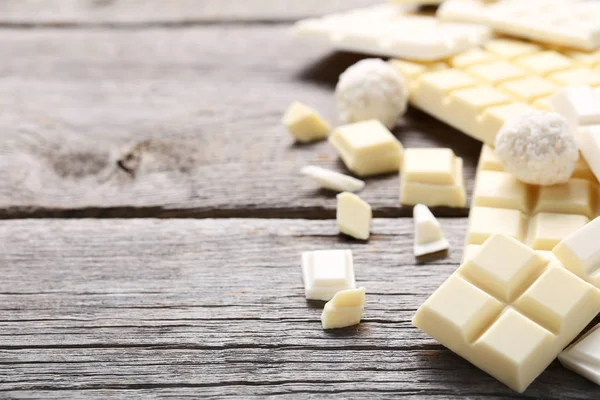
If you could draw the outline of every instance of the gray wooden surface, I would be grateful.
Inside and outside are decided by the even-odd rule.
[[[298,147],[280,124],[282,113],[292,100],[301,100],[319,109],[333,123],[338,123],[333,88],[340,72],[360,58],[346,54],[329,55],[326,50],[297,42],[287,35],[288,26],[256,24],[239,26],[226,24],[187,28],[153,28],[136,30],[6,29],[0,39],[0,47],[6,55],[0,65],[0,150],[7,154],[0,164],[0,217],[96,215],[127,217],[180,216],[207,217],[333,217],[336,199],[299,175],[300,168],[308,163],[345,170],[327,141]],[[395,132],[406,146],[451,146],[464,159],[467,181],[470,188],[480,144],[413,109]],[[408,216],[411,210],[399,207],[399,178],[394,174],[369,180],[363,197],[373,205],[376,215]],[[441,214],[467,216],[467,210],[445,210]]]
[[[553,363],[523,396],[517,395],[411,326],[410,320],[417,307],[459,264],[468,210],[436,209],[453,247],[446,257],[418,265],[412,255],[412,223],[409,210],[398,205],[398,177],[371,178],[362,196],[372,204],[376,217],[371,239],[364,244],[339,236],[333,218],[336,199],[300,177],[297,170],[309,163],[345,170],[327,143],[296,147],[278,122],[289,101],[300,99],[319,109],[337,124],[333,90],[338,74],[360,58],[296,42],[285,33],[293,19],[368,4],[374,1],[194,0],[144,1],[136,0],[4,0],[0,5],[0,219],[0,306],[0,398],[47,398],[254,397],[313,398],[331,397],[600,399],[599,387]],[[367,287],[367,308],[360,326],[326,333],[320,327],[321,303],[304,300],[299,264],[301,251],[351,247],[355,256],[357,282]],[[480,144],[413,109],[394,132],[407,147],[450,146],[465,159],[465,172],[470,190]]]
[[[376,0],[203,0],[156,0],[152,1],[142,0],[3,0],[0,4],[0,23],[19,26],[52,25],[56,26],[107,25],[111,27],[128,26],[143,26],[161,24],[177,26],[208,23],[221,24],[229,22],[268,23],[286,23],[302,18],[319,16],[323,14],[382,3]]]
[[[60,220],[11,220],[0,223],[0,239],[5,245],[0,257],[4,277],[0,282],[0,338],[0,376],[6,377],[1,387],[7,396],[76,397],[137,397],[151,394],[234,396],[265,395],[363,397],[404,396],[416,398],[517,397],[515,393],[439,345],[409,324],[418,305],[456,269],[466,220],[457,218],[441,220],[453,246],[447,258],[417,266],[411,253],[412,227],[411,219],[376,219],[371,240],[361,244],[338,236],[334,220],[315,221],[282,219]],[[299,265],[301,251],[330,248],[352,248],[354,255],[357,283],[369,289],[364,321],[358,327],[325,333],[320,326],[321,303],[305,301]],[[525,398],[598,398],[598,387],[554,363],[528,390]]]

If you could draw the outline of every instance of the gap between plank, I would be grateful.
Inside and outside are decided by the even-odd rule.
[[[172,218],[209,219],[219,218],[224,219],[236,218],[249,219],[300,219],[323,220],[336,218],[336,211],[331,209],[313,208],[241,209],[237,210],[223,209],[198,210],[192,209],[168,209],[158,206],[153,207],[94,207],[78,209],[33,209],[26,207],[11,207],[0,209],[0,219],[43,219],[47,218],[68,219],[93,218],[101,219],[122,218],[128,219],[149,218],[168,219]],[[373,218],[412,218],[412,207],[384,207],[373,211]],[[458,209],[442,208],[434,211],[437,217],[450,218],[467,218],[470,210],[462,208]]]

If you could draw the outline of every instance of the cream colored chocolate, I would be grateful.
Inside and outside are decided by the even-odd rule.
[[[536,249],[547,250],[552,250],[559,242],[584,226],[590,221],[589,218],[583,215],[548,213],[543,212],[537,214],[530,219],[528,230],[528,236],[526,241],[528,245]]]
[[[288,108],[283,116],[282,123],[297,141],[302,143],[325,139],[331,130],[330,125],[313,109],[299,102],[293,102]]]
[[[493,235],[458,268],[425,302],[418,310],[412,323],[447,347],[516,391],[523,392],[544,370],[560,352],[600,312],[600,291],[553,261],[549,261],[535,251],[511,237],[500,235]]]
[[[479,250],[481,249],[482,245],[470,244],[465,246],[463,254],[462,263],[466,262],[476,255]],[[536,250],[536,253],[546,262],[552,262],[559,263],[555,256],[553,252],[548,250]]]
[[[329,301],[338,292],[342,290],[351,289],[355,288],[355,280],[352,253],[350,250],[322,250],[302,253],[302,275],[305,288],[305,299]]]
[[[571,345],[559,355],[559,361],[566,367],[595,383],[600,385],[600,324],[598,324],[584,335],[583,337]]]
[[[563,265],[575,274],[600,288],[600,216],[588,224],[583,226],[563,239],[553,250],[554,254]]]
[[[577,136],[580,141],[580,150],[589,164],[596,178],[600,177],[600,124],[594,125],[580,127],[577,131]]]
[[[551,97],[558,89],[574,85],[584,85],[600,89],[600,51],[590,53],[571,50],[556,49],[511,39],[492,39],[483,45],[484,49],[472,49],[443,61],[428,63],[400,60],[390,60],[391,64],[405,77],[409,87],[411,104],[463,132],[493,147],[496,134],[506,121],[533,109],[549,110]]]
[[[336,216],[338,227],[340,232],[358,239],[367,240],[370,235],[370,228],[372,217],[372,213],[371,206],[366,202],[356,195],[348,192],[344,192],[337,195],[337,211]]]
[[[296,37],[331,46],[339,50],[356,52],[379,56],[394,57],[422,60],[433,60],[446,58],[478,45],[490,37],[489,29],[480,25],[443,22],[433,16],[415,14],[415,7],[408,5],[380,4],[372,6],[326,15],[322,17],[301,20],[294,25],[293,32]]]
[[[479,167],[481,170],[498,171],[505,171],[501,160],[495,152],[493,148],[489,146],[484,144],[481,153],[479,161]]]
[[[477,178],[477,184],[475,188],[473,199],[473,205],[476,206],[502,208],[515,209],[524,212],[528,212],[530,208],[530,204],[527,185],[515,178],[512,174],[501,171],[480,171]]]
[[[465,207],[466,203],[466,193],[464,183],[462,159],[455,156],[451,149],[437,148],[423,148],[421,149],[406,149],[404,153],[404,160],[401,175],[401,194],[400,199],[402,204],[409,205],[423,204],[429,206]]]
[[[340,126],[330,136],[329,141],[337,151],[348,169],[360,176],[365,176],[393,172],[397,172],[400,168],[404,150],[402,145],[382,123],[376,120],[371,120]]]
[[[470,212],[467,233],[467,244],[481,244],[491,236],[495,234],[502,234],[516,239],[520,241],[524,241],[527,220],[523,214],[518,210],[488,207],[472,207]]]
[[[365,182],[356,178],[323,168],[315,166],[307,166],[302,168],[301,173],[309,177],[319,184],[322,188],[340,192],[346,191],[347,192],[354,192],[362,190],[365,186]]]
[[[422,204],[417,204],[413,210],[413,216],[415,229],[414,248],[414,253],[416,257],[438,252],[449,249],[449,243],[443,234],[440,223],[431,212],[428,207]]]
[[[588,86],[574,86],[559,90],[550,100],[550,104],[553,110],[565,117],[569,125],[571,132],[577,137],[576,131],[580,126],[591,125],[596,125],[600,124],[600,96],[592,89]]]
[[[598,214],[598,182],[583,159],[578,162],[572,178],[565,184],[549,186],[538,186],[521,183],[509,174],[503,171],[503,167],[492,148],[484,145],[481,155],[477,172],[467,233],[466,244],[480,244],[493,234],[505,234],[515,238],[531,246],[537,250],[550,250],[563,239],[581,227]]]
[[[333,298],[325,305],[321,317],[323,329],[333,329],[342,328],[359,324],[363,313],[366,298],[364,286],[357,289],[350,289],[337,292]]]
[[[571,131],[583,156],[588,163],[595,176],[600,178],[600,93],[587,86],[575,86],[560,90],[551,98],[550,103],[553,110],[567,119]]]
[[[447,0],[442,4],[437,13],[438,17],[445,20],[483,24],[501,33],[555,45],[588,50],[593,50],[600,47],[600,5],[593,1],[567,0],[503,0],[492,2],[483,2],[479,0]]]

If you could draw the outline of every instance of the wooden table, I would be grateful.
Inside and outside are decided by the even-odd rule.
[[[362,196],[373,205],[375,218],[371,240],[363,244],[337,235],[334,195],[320,190],[297,173],[303,165],[314,164],[345,170],[328,144],[295,145],[279,123],[283,111],[293,99],[311,104],[337,123],[333,90],[338,74],[360,58],[296,42],[286,34],[295,19],[375,2],[366,0],[172,0],[157,3],[138,0],[4,0],[0,5],[0,287],[0,398],[53,398],[242,397],[274,395],[282,397],[322,398],[325,394],[340,397],[473,398],[515,398],[519,396],[411,326],[410,320],[416,309],[460,263],[468,209],[436,209],[452,247],[447,258],[418,266],[412,254],[412,209],[399,206],[397,175],[370,179]],[[368,290],[368,305],[361,326],[325,333],[320,326],[321,305],[304,300],[299,264],[301,251],[351,247],[355,256],[357,281]],[[481,144],[412,109],[394,132],[406,147],[449,146],[465,159],[466,177],[470,189]],[[554,362],[522,397],[534,399],[599,399],[600,388]]]

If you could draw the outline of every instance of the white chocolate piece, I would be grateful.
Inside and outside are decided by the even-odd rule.
[[[331,300],[325,304],[321,317],[323,329],[333,329],[342,328],[359,324],[364,310],[365,300],[365,288],[361,287],[357,289],[349,289],[337,292]]]
[[[503,235],[493,235],[459,267],[457,271],[431,295],[419,309],[413,319],[413,324],[430,335],[442,344],[516,391],[523,392],[563,349],[600,311],[600,291],[576,276],[555,262],[546,260],[538,253],[514,239]]]
[[[550,102],[554,111],[560,114],[568,120],[569,127],[577,142],[581,153],[588,163],[590,168],[596,177],[600,177],[600,93],[587,86],[575,86],[563,89],[557,92]]]
[[[302,168],[301,173],[309,177],[319,184],[323,188],[339,192],[356,192],[361,190],[365,187],[365,182],[356,178],[323,168],[315,166],[307,166]]]
[[[501,171],[482,171],[478,172],[473,198],[473,205],[476,206],[500,208],[513,209],[527,213],[530,208],[530,193],[527,185],[517,179],[511,174]]]
[[[527,244],[534,249],[547,250],[551,250],[564,239],[587,224],[591,220],[583,215],[570,214],[550,213],[540,212],[530,219],[528,231]]]
[[[485,144],[484,143],[482,150],[479,161],[479,170],[501,171],[505,171],[501,160],[495,152],[493,148]]]
[[[455,156],[451,149],[436,148],[406,149],[401,175],[401,203],[407,205],[423,204],[429,206],[465,207],[466,203],[466,194],[464,182],[462,159]]]
[[[443,148],[407,149],[405,159],[406,169],[403,169],[403,173],[407,181],[441,185],[453,185],[456,181],[455,177],[456,173],[456,157],[451,149]]]
[[[495,39],[485,44],[486,51],[487,50],[503,59],[509,60],[513,60],[533,54],[542,50],[542,47],[539,45],[519,40],[511,39],[501,39]]]
[[[562,365],[595,383],[600,385],[600,324],[598,324],[584,335],[583,337],[568,347],[560,354],[558,358]]]
[[[484,24],[499,32],[519,37],[561,46],[590,50],[600,47],[600,5],[589,2],[557,0],[553,1],[543,0],[505,0],[487,3],[476,0],[447,0],[440,7],[437,14],[441,19],[446,20]]]
[[[518,210],[488,207],[473,207],[470,212],[467,236],[467,244],[482,244],[491,236],[495,234],[502,234],[516,239],[520,241],[524,240],[527,218]]]
[[[600,289],[600,216],[565,238],[553,249],[553,251],[558,260],[568,269],[578,276],[588,281]]]
[[[408,8],[389,3],[327,15],[323,17],[301,20],[294,25],[293,32],[297,38],[309,39],[332,46],[337,50],[350,51],[380,56],[405,58],[419,60],[434,60],[446,58],[467,49],[478,46],[490,36],[489,28],[470,24],[440,22],[436,17],[409,14]]]
[[[373,175],[399,171],[404,150],[402,145],[386,127],[377,120],[369,120],[342,126],[334,130],[329,139],[330,143],[337,151],[348,169],[360,176]]]
[[[550,186],[542,186],[538,187],[538,194],[537,203],[533,211],[534,214],[541,212],[563,213],[584,215],[591,219],[595,216],[597,196],[597,189],[591,181],[584,179],[570,179],[567,183]]]
[[[415,234],[414,253],[416,257],[438,252],[449,248],[449,243],[443,234],[440,223],[431,212],[428,207],[422,204],[417,204],[413,210],[413,215],[415,227]]]
[[[505,122],[526,112],[538,109],[550,111],[551,98],[557,90],[574,85],[589,86],[600,93],[600,51],[590,52],[550,48],[511,39],[492,39],[483,44],[484,49],[473,49],[457,55],[443,62],[421,62],[402,60],[389,61],[404,77],[408,84],[411,104],[468,135],[493,147],[495,137]]]
[[[355,280],[352,255],[351,250],[323,250],[302,253],[302,273],[305,289],[305,293],[306,299],[315,300],[329,301],[338,291],[355,288]]]
[[[304,143],[325,139],[331,130],[330,125],[313,109],[299,102],[293,102],[288,108],[283,116],[282,123],[297,141]]]
[[[337,195],[337,208],[336,219],[340,232],[360,240],[367,240],[370,235],[370,228],[372,217],[372,213],[371,206],[366,202],[356,195],[348,192],[344,192]]]
[[[593,125],[600,124],[600,97],[594,90],[587,86],[572,86],[560,90],[551,98],[550,103],[553,110],[563,116],[567,121],[572,134],[573,134],[578,141],[577,129],[583,125]]]
[[[575,136],[579,139],[580,147],[580,151],[587,162],[594,175],[597,179],[600,177],[600,124],[598,125],[593,125],[581,127],[578,129]]]

